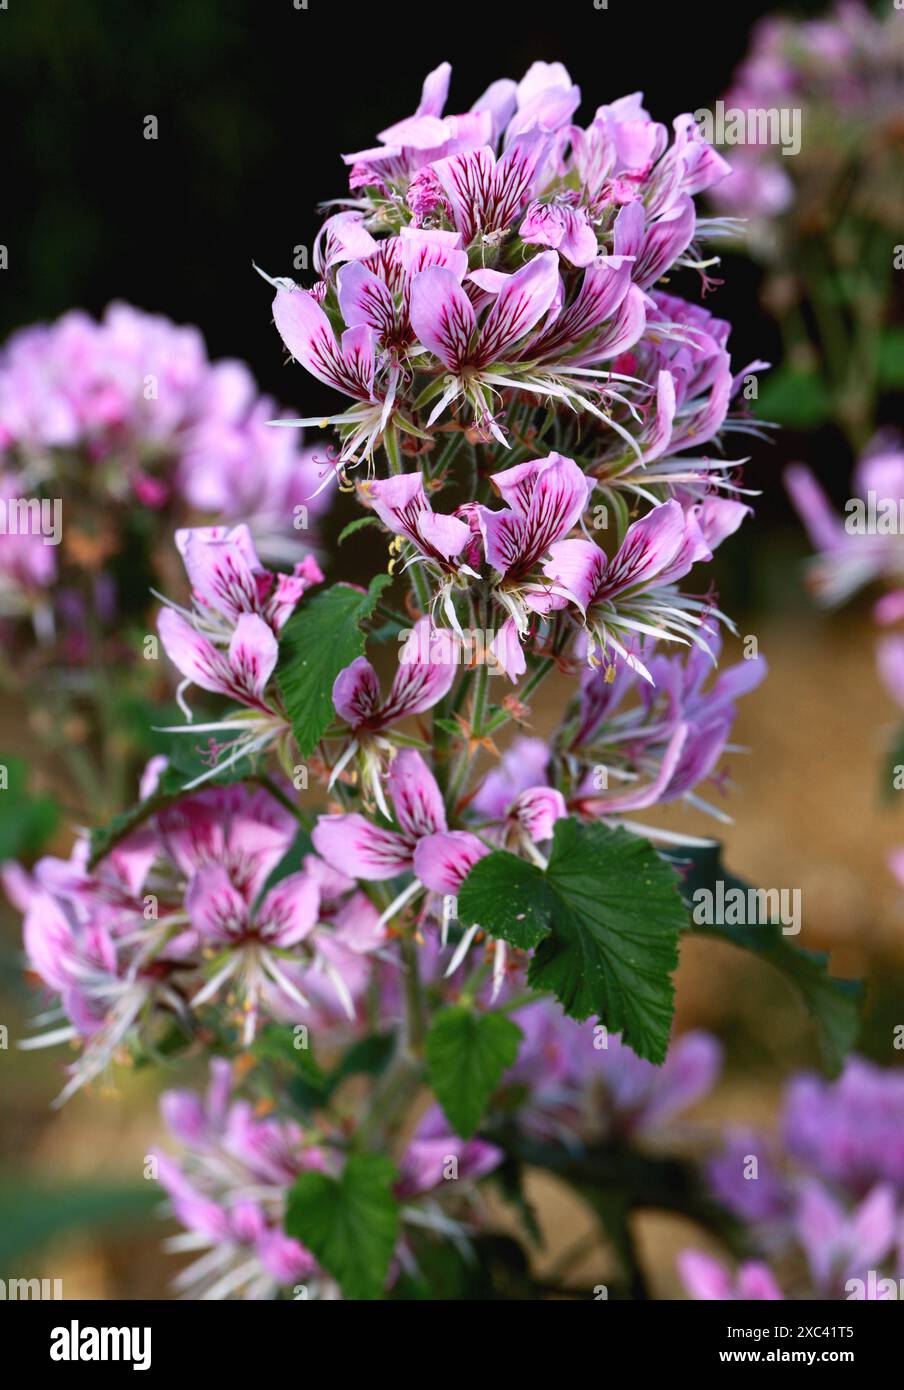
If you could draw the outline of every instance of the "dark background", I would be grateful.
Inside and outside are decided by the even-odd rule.
[[[11,0],[0,16],[0,241],[9,248],[9,267],[2,277],[0,336],[29,321],[54,317],[75,304],[97,315],[115,297],[202,328],[212,357],[237,356],[250,363],[262,388],[306,416],[335,407],[334,396],[296,368],[288,368],[269,315],[270,291],[251,269],[252,258],[272,274],[292,274],[295,245],[311,247],[322,216],[316,204],[348,191],[340,154],[374,145],[377,131],[415,110],[425,73],[446,58],[454,67],[448,111],[465,111],[496,76],[520,77],[535,59],[564,61],[585,95],[578,118],[589,122],[597,105],[640,89],[654,117],[663,121],[716,101],[746,49],[752,25],[772,7],[742,1],[706,0],[690,5],[614,0],[602,11],[590,0],[508,4],[474,0],[442,5],[383,0],[370,5],[311,0],[305,12],[286,0]],[[778,330],[757,303],[760,270],[741,256],[724,256],[724,285],[706,299],[708,309],[731,320],[734,361],[779,360]],[[778,479],[783,463],[817,447],[824,479],[841,498],[852,461],[833,431],[802,442],[786,431],[777,449],[757,443],[752,450],[764,491],[758,525],[787,524],[792,518]],[[688,271],[678,292],[697,299],[700,286]],[[143,138],[146,115],[158,117],[159,139]],[[786,6],[798,13],[819,13],[822,4]]]
[[[316,387],[283,369],[280,346],[268,318],[269,291],[250,269],[252,257],[273,274],[291,273],[294,245],[311,244],[320,220],[315,203],[347,192],[340,154],[373,145],[377,130],[415,110],[424,74],[445,58],[454,64],[449,111],[465,111],[494,77],[519,77],[536,58],[563,60],[584,92],[583,121],[602,103],[637,89],[645,91],[653,115],[663,121],[716,100],[745,49],[751,25],[768,7],[749,3],[654,4],[640,0],[610,0],[609,10],[595,10],[593,0],[548,0],[541,4],[465,0],[443,5],[384,0],[368,5],[311,0],[306,12],[287,0],[12,0],[0,16],[0,88],[5,108],[0,156],[0,240],[9,247],[9,270],[3,275],[0,333],[78,304],[96,315],[115,296],[202,327],[212,354],[245,357],[266,389],[305,409]],[[756,270],[739,260],[708,307],[735,321],[734,342],[740,361],[775,350],[774,329],[755,307]],[[143,119],[151,113],[159,119],[158,140],[143,139]]]

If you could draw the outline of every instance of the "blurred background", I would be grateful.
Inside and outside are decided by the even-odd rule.
[[[584,92],[583,119],[599,104],[639,89],[656,120],[710,105],[725,91],[767,6],[700,2],[686,8],[619,0],[600,10],[589,0],[498,7],[466,0],[441,10],[395,0],[371,8],[314,0],[305,11],[288,0],[161,0],[149,7],[114,0],[17,0],[0,14],[1,242],[9,249],[0,302],[0,334],[78,306],[97,316],[115,298],[201,327],[211,356],[247,360],[262,388],[306,415],[328,403],[312,378],[288,367],[269,314],[270,291],[252,271],[252,258],[272,274],[291,274],[296,246],[311,246],[320,220],[316,204],[345,192],[341,152],[370,146],[377,130],[415,109],[424,73],[446,58],[454,65],[452,109],[464,110],[497,75],[520,76],[534,59],[562,60]],[[904,839],[904,813],[881,790],[881,769],[895,737],[896,713],[875,672],[867,595],[838,615],[817,611],[802,581],[807,542],[780,482],[787,463],[806,459],[836,502],[845,498],[854,457],[844,432],[830,419],[799,414],[769,442],[743,439],[748,485],[762,490],[756,515],[719,557],[717,580],[723,605],[769,660],[770,679],[743,703],[735,740],[750,751],[730,757],[732,825],[724,827],[725,863],[750,883],[801,888],[804,926],[796,945],[832,951],[835,973],[869,978],[868,1007],[858,1050],[887,1066],[900,1058],[890,1043],[904,980],[904,892],[886,868],[887,854]],[[0,931],[0,1020],[9,1030],[10,1048],[0,1052],[0,1272],[62,1278],[66,1297],[164,1297],[172,1269],[141,1163],[158,1136],[156,1106],[161,1070],[120,1072],[115,1096],[96,1087],[54,1112],[49,1105],[59,1088],[60,1051],[20,1054],[12,1046],[37,1006],[22,970],[18,917],[3,904]],[[692,1117],[702,1132],[728,1119],[770,1125],[782,1081],[791,1071],[820,1062],[807,1018],[778,976],[726,947],[690,943],[678,977],[678,1028],[709,1027],[726,1043],[728,1062],[719,1090]],[[706,307],[732,323],[733,360],[783,362],[782,335],[763,302],[764,268],[741,251],[725,253]],[[66,794],[65,780],[30,729],[24,711],[7,702],[0,723],[0,746],[36,768],[27,811],[39,839],[65,853],[68,843],[41,797]],[[672,1255],[688,1234],[652,1214],[638,1234],[658,1295],[677,1294]],[[546,1179],[539,1195],[552,1263],[584,1218]],[[901,398],[892,385],[879,393],[875,424],[902,423]],[[7,805],[0,840],[22,847],[22,809]],[[668,825],[711,834],[712,822],[673,810]],[[334,536],[352,513],[342,497],[327,529]],[[362,543],[354,558],[363,575],[378,555]],[[555,706],[554,687],[534,721],[541,733]],[[158,117],[159,139],[142,138],[147,115]],[[791,12],[817,15],[820,5],[801,5]],[[698,297],[691,277],[678,292]],[[588,1279],[606,1275],[591,1261]]]

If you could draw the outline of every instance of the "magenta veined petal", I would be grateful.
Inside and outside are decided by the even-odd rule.
[[[333,685],[332,700],[337,713],[353,728],[369,723],[377,712],[380,702],[380,691],[377,676],[370,662],[363,656],[358,658],[340,672]]]
[[[441,894],[456,894],[473,865],[490,852],[474,834],[464,831],[448,831],[429,836],[419,841],[414,856],[414,873],[426,887]]]
[[[268,942],[284,949],[292,946],[305,939],[316,925],[320,902],[320,891],[316,880],[304,872],[299,872],[287,876],[273,887],[266,895],[257,910],[255,925]]]
[[[485,364],[505,358],[507,353],[530,332],[547,311],[555,298],[559,282],[558,257],[554,251],[540,253],[507,280],[499,292],[481,328],[476,357],[478,364]]]
[[[158,632],[167,655],[183,676],[199,687],[213,693],[232,694],[229,664],[225,656],[207,639],[199,634],[193,626],[180,614],[169,608],[163,608],[157,619]]]
[[[415,276],[412,282],[410,298],[410,316],[412,325],[420,341],[427,347],[450,369],[460,371],[469,359],[470,344],[476,321],[473,307],[453,271],[445,267],[435,266]]]
[[[227,944],[242,936],[249,924],[248,903],[234,886],[225,868],[220,864],[208,864],[197,871],[191,880],[186,898],[186,906],[192,926],[204,939],[220,944]]]
[[[552,838],[555,821],[567,816],[567,808],[563,794],[556,789],[546,786],[530,787],[519,793],[508,808],[506,818],[522,827],[534,843],[541,843]]]
[[[446,830],[447,825],[443,799],[435,779],[420,753],[412,749],[401,749],[393,760],[387,781],[396,821],[406,835],[415,838]]]
[[[358,813],[320,816],[312,834],[312,841],[317,852],[333,868],[351,877],[366,880],[380,880],[391,878],[412,867],[412,846],[408,839],[396,832],[376,826]]]
[[[345,322],[350,328],[365,325],[370,328],[380,337],[385,339],[391,337],[395,324],[395,311],[392,296],[388,287],[381,279],[359,261],[350,261],[341,267],[337,276],[337,284],[339,304]]]
[[[371,399],[375,365],[372,329],[364,323],[348,329],[343,335],[341,346],[337,343],[334,332],[324,311],[311,294],[297,288],[291,291],[280,287],[273,302],[274,321],[289,352],[313,375],[326,384],[366,402]]]
[[[257,614],[245,614],[238,621],[229,646],[229,664],[237,685],[253,696],[261,696],[275,668],[278,657],[278,641],[270,626]]]

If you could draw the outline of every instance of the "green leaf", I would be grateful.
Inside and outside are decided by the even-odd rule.
[[[389,1294],[392,1301],[432,1301],[484,1303],[492,1301],[534,1301],[543,1295],[532,1283],[529,1260],[520,1243],[511,1236],[495,1234],[471,1236],[466,1246],[454,1245],[448,1240],[430,1240],[417,1236],[413,1238],[414,1269],[401,1271]]]
[[[323,1071],[312,1048],[296,1046],[295,1029],[290,1025],[270,1024],[259,1034],[251,1048],[252,1055],[274,1065],[265,1071],[264,1084],[268,1094],[279,1104],[283,1104],[287,1096],[306,1116],[328,1105],[334,1084],[332,1078]]]
[[[693,934],[721,939],[751,952],[778,970],[796,990],[818,1027],[821,1046],[828,1066],[835,1074],[839,1071],[846,1055],[855,1044],[860,1029],[860,1016],[865,990],[864,981],[833,977],[828,973],[829,955],[825,952],[808,950],[792,945],[778,923],[737,925],[707,925],[693,923]],[[748,889],[748,884],[723,869],[720,846],[680,850],[675,857],[691,864],[681,887],[687,903],[693,909],[695,893],[702,888],[714,893],[716,881],[724,881],[726,893],[730,888]]]
[[[368,515],[353,520],[344,527],[337,539],[337,544],[341,545],[347,538],[366,527],[380,524],[379,520],[376,516]]]
[[[26,763],[20,758],[0,755],[0,766],[6,770],[6,785],[0,788],[0,863],[13,859],[36,856],[55,831],[59,822],[59,808],[53,797],[45,795],[34,795],[28,790],[29,773]]]
[[[399,1230],[399,1209],[392,1190],[397,1175],[391,1162],[381,1154],[350,1154],[338,1179],[317,1171],[300,1174],[289,1193],[285,1230],[308,1248],[327,1271],[335,1277],[347,1299],[381,1299]]]
[[[893,327],[885,330],[880,340],[878,360],[878,370],[880,386],[884,389],[895,390],[904,386],[904,327]]]
[[[487,1103],[505,1071],[515,1063],[522,1032],[516,1025],[502,1013],[479,1013],[465,1006],[454,1006],[444,1010],[435,1017],[426,1041],[425,1052],[430,1082],[453,1129],[463,1138],[469,1138],[475,1133],[486,1109]]]
[[[463,927],[478,922],[489,933],[522,948],[536,948],[527,977],[531,987],[554,993],[568,1014],[580,1020],[595,1014],[611,1031],[619,1032],[637,1054],[659,1063],[666,1055],[673,1010],[672,973],[676,966],[679,934],[688,925],[674,869],[643,839],[623,830],[569,820],[558,821],[547,871],[500,850],[477,862],[458,894],[458,918]]]
[[[830,418],[832,406],[830,395],[821,377],[813,373],[783,368],[770,375],[763,387],[755,404],[755,412],[760,418],[805,431],[817,428]]]
[[[294,1026],[272,1023],[265,1027],[254,1041],[251,1050],[253,1056],[281,1062],[305,1077],[308,1082],[320,1088],[327,1088],[328,1081],[311,1048],[296,1046]]]
[[[367,593],[345,583],[338,583],[301,606],[288,621],[281,636],[277,680],[301,755],[306,758],[312,753],[333,719],[332,688],[338,673],[364,653],[365,637],[359,625],[373,614],[382,592],[393,580],[389,574],[375,576]]]
[[[534,949],[550,932],[549,907],[545,894],[546,881],[541,868],[506,851],[495,851],[478,861],[471,870],[460,889],[457,899],[457,916],[462,928],[478,923],[493,935],[504,939],[515,947],[525,950]]]

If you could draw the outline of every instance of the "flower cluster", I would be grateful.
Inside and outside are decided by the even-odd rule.
[[[721,1048],[716,1040],[702,1031],[686,1033],[676,1040],[663,1067],[655,1067],[594,1024],[578,1024],[544,1001],[528,1005],[514,1014],[525,1036],[516,1066],[504,1077],[508,1085],[522,1088],[526,1099],[516,1112],[516,1123],[526,1134],[543,1140],[570,1143],[635,1142],[656,1134],[683,1110],[706,1096],[716,1083],[721,1066]]]
[[[679,1263],[684,1281],[693,1296],[704,1299],[801,1297],[879,1299],[898,1296],[898,1279],[904,1275],[904,1077],[853,1057],[835,1083],[807,1074],[797,1075],[788,1086],[779,1141],[741,1130],[729,1134],[723,1151],[709,1164],[709,1180],[716,1197],[741,1220],[756,1251],[780,1271],[781,1283],[763,1260],[748,1260],[733,1277],[716,1259],[696,1251],[685,1251]]]
[[[824,17],[807,19],[772,15],[755,26],[751,46],[729,90],[712,110],[696,112],[702,128],[731,160],[732,174],[711,189],[712,206],[721,216],[721,230],[764,266],[760,291],[764,308],[781,326],[782,365],[759,393],[758,412],[764,420],[809,431],[832,420],[843,432],[853,452],[860,454],[876,428],[882,394],[901,387],[896,298],[888,290],[900,263],[904,176],[900,114],[904,97],[904,26],[898,6],[869,7],[861,0],[838,0]]]
[[[122,1048],[153,1047],[173,1026],[193,1037],[202,1005],[218,1001],[214,1025],[235,1029],[245,1047],[254,1039],[260,1016],[312,1023],[354,1013],[367,979],[365,957],[379,948],[385,936],[375,909],[351,881],[311,854],[295,872],[280,871],[294,844],[298,821],[269,790],[239,784],[205,789],[165,807],[129,834],[93,868],[89,842],[80,839],[68,860],[45,856],[30,876],[11,866],[5,873],[7,891],[25,913],[25,944],[30,967],[59,1002],[55,1015],[65,1021],[30,1046],[77,1040],[83,1049],[60,1100],[103,1072]],[[141,791],[151,799],[163,770],[158,764],[149,766]]]
[[[837,199],[843,197],[846,211],[896,231],[901,219],[900,109],[904,91],[904,27],[892,6],[883,18],[858,0],[839,0],[827,16],[808,20],[772,15],[756,25],[752,45],[723,101],[726,109],[752,118],[754,127],[731,153],[732,173],[714,192],[714,200],[723,211],[751,219],[757,244],[765,249],[802,235],[813,238],[834,230]],[[784,158],[782,145],[757,124],[768,112],[783,110],[800,112],[800,147]]]
[[[329,500],[318,490],[327,461],[314,448],[300,449],[292,435],[269,426],[279,408],[260,394],[248,369],[239,361],[210,362],[201,333],[122,304],[112,304],[100,322],[73,310],[53,324],[33,326],[13,334],[0,353],[0,492],[7,522],[0,537],[0,618],[7,643],[16,637],[24,617],[48,643],[56,632],[67,660],[88,659],[86,632],[93,622],[127,618],[131,587],[118,569],[126,560],[133,571],[144,553],[152,577],[173,526],[198,517],[247,523],[268,556],[291,560],[302,543],[313,545],[315,522]],[[55,535],[41,525],[41,503],[60,509]]]
[[[683,802],[717,817],[737,702],[766,672],[756,652],[718,672],[727,619],[710,578],[714,553],[751,513],[740,465],[723,453],[739,379],[728,354],[729,325],[675,292],[698,271],[711,289],[694,199],[728,171],[687,114],[668,130],[648,116],[639,93],[599,108],[587,127],[572,123],[581,96],[560,64],[536,63],[520,82],[497,81],[467,114],[445,115],[449,65],[428,75],[417,112],[380,133],[378,147],[349,156],[350,192],[317,237],[312,287],[275,280],[274,322],[294,359],[345,399],[330,419],[338,444],[324,475],[359,509],[342,536],[370,527],[387,551],[386,570],[367,587],[327,581],[311,551],[270,559],[247,501],[211,526],[180,525],[175,537],[192,595],[183,606],[164,599],[158,637],[183,679],[177,696],[186,721],[144,774],[140,804],[72,854],[5,875],[24,912],[29,962],[58,1005],[52,1039],[81,1045],[64,1097],[124,1053],[216,1053],[210,1097],[167,1096],[164,1116],[188,1153],[159,1171],[185,1232],[178,1247],[202,1252],[183,1282],[208,1296],[266,1296],[303,1284],[319,1297],[413,1286],[434,1237],[469,1251],[458,1274],[466,1283],[479,1261],[457,1216],[438,1199],[449,1176],[477,1180],[493,1171],[507,1195],[518,1192],[524,1148],[628,1146],[713,1085],[719,1049],[697,1034],[669,1046],[688,854],[702,843],[665,820]],[[158,477],[144,456],[115,464],[123,488]],[[230,1077],[247,1084],[258,1104],[228,1098]],[[534,716],[533,700],[546,678],[553,698]],[[184,479],[205,476],[188,454]],[[657,810],[649,827],[625,817]]]
[[[280,631],[306,590],[324,579],[316,559],[310,553],[296,563],[291,574],[270,572],[262,565],[247,525],[177,530],[175,540],[191,586],[191,610],[169,603],[158,616],[158,630],[166,653],[183,678],[176,696],[189,722],[193,718],[183,693],[191,685],[243,705],[242,715],[217,722],[184,726],[180,733],[225,732],[239,735],[218,747],[214,741],[212,773],[221,772],[288,733],[288,724],[272,680],[276,665]]]
[[[883,590],[872,608],[874,623],[886,633],[877,642],[877,666],[882,679],[896,703],[904,709],[904,635],[897,629],[904,620],[904,451],[898,436],[888,431],[877,436],[859,460],[852,482],[853,495],[845,505],[845,519],[838,516],[813,473],[801,463],[790,468],[785,476],[788,489],[816,553],[808,562],[807,579],[817,600],[828,607],[842,604],[863,588],[878,587]],[[904,861],[900,850],[891,857],[892,870],[904,882]]]
[[[262,1299],[285,1293],[298,1298],[339,1298],[339,1287],[305,1247],[283,1230],[288,1194],[295,1179],[304,1172],[342,1173],[341,1135],[309,1136],[296,1122],[259,1115],[249,1101],[232,1097],[231,1064],[214,1058],[206,1096],[178,1090],[164,1092],[160,1106],[166,1127],[184,1149],[179,1163],[162,1153],[155,1155],[159,1178],[184,1233],[167,1241],[173,1253],[200,1252],[173,1283],[184,1297]],[[437,1108],[424,1114],[402,1155],[395,1191],[402,1204],[403,1225],[386,1281],[391,1285],[403,1271],[417,1271],[416,1257],[405,1237],[405,1226],[436,1231],[463,1241],[468,1227],[445,1212],[436,1197],[440,1189],[456,1191],[456,1208],[468,1202],[473,1185],[501,1163],[502,1151],[482,1140],[463,1141],[450,1132]]]
[[[581,96],[561,64],[535,63],[522,80],[495,82],[467,114],[443,116],[451,73],[444,63],[426,78],[418,112],[381,133],[379,147],[348,156],[352,198],[322,226],[314,261],[321,278],[309,290],[275,279],[274,320],[289,351],[310,373],[354,402],[332,418],[343,440],[340,463],[351,467],[384,442],[391,456],[467,424],[474,439],[517,449],[539,404],[560,412],[562,453],[573,454],[581,438],[587,474],[629,489],[659,483],[669,494],[726,483],[724,466],[646,471],[642,483],[637,470],[686,446],[704,446],[723,426],[734,386],[725,344],[729,326],[654,286],[678,266],[702,266],[696,244],[707,228],[696,216],[694,196],[726,176],[729,166],[701,137],[690,115],[677,118],[672,136],[646,113],[638,94],[599,108],[588,128],[571,124]]]

